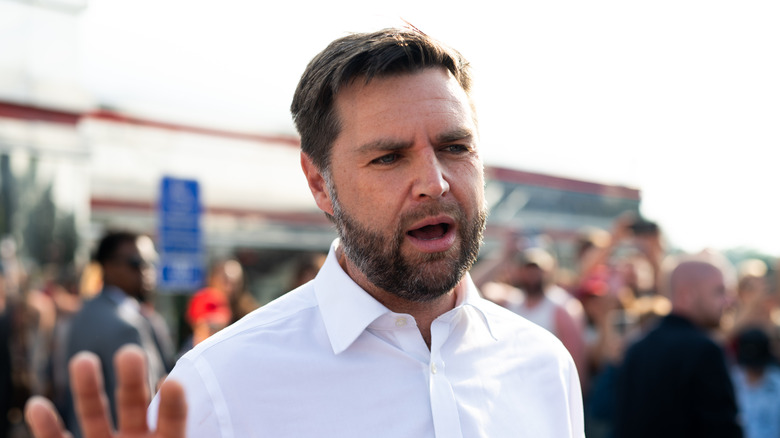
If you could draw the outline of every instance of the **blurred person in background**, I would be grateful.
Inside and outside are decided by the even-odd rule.
[[[665,255],[660,228],[656,223],[639,217],[635,212],[625,212],[615,220],[611,232],[597,229],[589,229],[582,232],[578,240],[577,258],[579,265],[578,285],[588,281],[589,277],[608,275],[611,288],[617,291],[620,299],[625,303],[638,297],[657,293],[657,284],[661,269],[661,262]]]
[[[587,354],[587,370],[591,384],[584,395],[586,435],[590,438],[611,438],[615,413],[615,396],[618,372],[627,346],[650,330],[657,320],[670,312],[671,304],[668,299],[660,295],[649,295],[630,300],[625,305],[618,297],[618,292],[611,288],[607,273],[603,271],[601,275],[595,274],[580,286],[576,293],[582,303],[587,319],[585,334]]]
[[[52,295],[56,310],[56,317],[51,338],[48,362],[50,385],[50,395],[57,408],[64,414],[69,404],[68,378],[67,373],[67,340],[72,320],[81,308],[84,298],[80,293],[79,280],[83,272],[71,267],[65,270],[63,281],[58,284],[53,284],[48,288]]]
[[[46,375],[52,346],[52,340],[57,317],[57,310],[54,299],[60,292],[60,286],[56,281],[58,267],[54,265],[47,265],[42,270],[43,287],[27,287],[25,291],[25,297],[28,325],[27,329],[28,345],[28,364],[30,368],[29,383],[32,394],[42,394],[51,395],[48,386],[49,380]]]
[[[13,428],[18,428],[20,413],[26,399],[30,394],[29,388],[19,378],[25,374],[20,373],[18,357],[13,357],[19,354],[19,342],[25,338],[22,324],[24,308],[20,304],[18,299],[13,294],[9,294],[5,282],[5,274],[0,263],[0,438],[10,437]]]
[[[197,345],[206,339],[229,325],[232,322],[233,314],[226,296],[209,287],[198,291],[193,297],[189,303],[186,314],[188,322],[192,329],[192,335],[182,348],[182,353]]]
[[[34,299],[28,300],[27,273],[17,255],[15,242],[7,237],[0,240],[0,417],[0,437],[23,438],[29,434],[22,415],[25,402],[32,395],[42,394],[40,382],[36,373],[39,369],[36,365],[36,338],[41,321],[47,320],[47,315],[41,315]]]
[[[747,328],[761,327],[769,335],[773,346],[778,346],[778,328],[776,323],[773,319],[773,313],[777,308],[777,295],[771,293],[769,280],[767,276],[768,268],[764,261],[757,259],[747,259],[739,263],[737,271],[737,302],[728,329],[732,342],[737,335]]]
[[[664,252],[659,225],[643,219],[633,211],[623,213],[614,220],[611,232],[590,226],[581,230],[576,242],[577,279],[572,287],[573,295],[580,299],[586,314],[585,340],[587,357],[585,371],[591,384],[585,394],[586,431],[589,437],[610,437],[613,425],[617,371],[628,343],[642,334],[652,319],[668,313],[668,303],[658,303],[658,315],[655,300],[668,301],[657,295],[657,278]]]
[[[555,272],[556,262],[550,253],[539,247],[521,248],[517,239],[507,239],[507,246],[501,250],[502,255],[498,258],[488,259],[477,265],[471,272],[484,297],[506,308],[553,333],[563,344],[572,356],[578,369],[581,385],[586,388],[588,380],[586,372],[586,354],[584,334],[585,322],[585,314],[579,301],[553,282]],[[494,276],[494,281],[489,280]]]
[[[254,299],[244,288],[244,275],[242,265],[235,259],[225,259],[213,263],[209,272],[207,286],[194,294],[189,303],[189,307],[195,306],[199,309],[204,308],[198,301],[208,302],[226,306],[231,314],[227,324],[237,321],[258,307],[258,303]]]
[[[208,286],[196,292],[188,303],[187,313],[187,320],[193,332],[192,339],[182,348],[185,350],[201,342],[210,336],[246,315],[259,306],[253,298],[244,288],[244,280],[243,269],[238,261],[231,259],[216,261],[209,271]]]
[[[27,304],[32,313],[29,336],[30,344],[31,387],[33,394],[44,394],[51,398],[63,414],[67,406],[67,365],[66,340],[70,322],[82,305],[77,286],[78,273],[74,266],[61,266],[57,264],[49,264],[41,269],[41,286],[27,291]]]
[[[590,385],[584,393],[585,428],[587,438],[612,438],[612,422],[614,415],[614,394],[617,370],[623,354],[626,332],[631,329],[625,322],[618,319],[624,315],[622,305],[615,291],[610,288],[606,272],[601,275],[593,273],[586,282],[582,283],[576,293],[582,304],[586,317],[584,335],[587,360],[585,370]]]
[[[614,435],[618,438],[668,437],[690,438],[701,437],[742,437],[742,431],[738,421],[736,400],[723,348],[713,340],[709,331],[719,329],[725,308],[731,303],[733,291],[729,289],[719,262],[706,254],[672,261],[668,282],[665,282],[672,305],[671,313],[659,321],[658,325],[627,349],[619,374]]]
[[[314,253],[302,256],[297,262],[294,269],[289,289],[292,290],[314,279],[324,263],[328,255],[321,253]]]
[[[48,362],[48,376],[50,388],[48,394],[58,411],[64,417],[70,407],[70,392],[68,388],[68,362],[67,341],[71,323],[83,304],[84,300],[91,299],[101,291],[103,286],[102,273],[99,263],[90,261],[80,269],[67,269],[65,279],[62,285],[56,284],[51,284],[43,289],[52,292],[53,301],[55,305],[56,315],[50,346]]]
[[[259,303],[246,287],[243,267],[237,260],[229,259],[224,262],[222,269],[226,279],[225,283],[228,291],[228,300],[232,314],[231,323],[236,322],[259,307]]]
[[[733,369],[732,376],[736,392],[740,415],[746,438],[773,438],[780,437],[780,369],[770,350],[770,339],[762,328],[749,328],[741,331],[736,338],[736,364]]]
[[[9,426],[8,414],[13,402],[13,390],[11,354],[12,322],[10,304],[6,298],[4,279],[0,267],[0,438],[7,437]]]
[[[622,359],[627,339],[636,332],[636,317],[630,308],[637,295],[637,278],[635,264],[637,250],[633,247],[636,236],[632,227],[637,221],[637,214],[628,211],[615,219],[611,232],[595,227],[588,227],[581,229],[575,243],[576,268],[575,279],[570,287],[571,293],[580,300],[585,316],[584,340],[585,348],[585,364],[583,372],[589,384],[584,393],[586,435],[593,438],[612,437],[615,403],[615,390],[618,367]],[[630,250],[633,260],[627,257],[627,250]]]
[[[113,366],[113,357],[122,345],[133,344],[141,347],[147,360],[145,381],[152,390],[165,375],[167,358],[159,348],[154,329],[142,310],[141,302],[145,301],[155,286],[155,271],[154,267],[157,257],[152,241],[149,237],[125,231],[108,232],[100,241],[95,254],[95,260],[100,264],[103,275],[103,288],[101,292],[83,305],[80,311],[73,317],[67,339],[67,356],[69,360],[82,351],[92,352],[100,358],[109,408],[113,418],[117,418],[115,392],[117,377]],[[75,436],[82,436],[76,416],[75,406],[71,405],[67,408],[66,425]]]

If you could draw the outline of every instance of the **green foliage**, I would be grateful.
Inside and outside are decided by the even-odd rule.
[[[54,200],[52,183],[40,183],[36,158],[31,159],[27,171],[20,175],[15,175],[10,166],[10,158],[8,154],[0,154],[0,236],[12,236],[17,243],[20,255],[31,260],[40,267],[53,263],[62,266],[66,266],[74,261],[79,242],[74,213],[61,212]]]

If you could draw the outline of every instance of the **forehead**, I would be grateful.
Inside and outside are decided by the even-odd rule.
[[[404,136],[421,127],[433,135],[446,130],[466,129],[476,135],[476,122],[470,99],[457,81],[447,69],[435,67],[412,73],[405,73],[373,79],[367,82],[359,78],[345,87],[336,95],[335,106],[342,129],[338,139],[344,140],[345,134],[363,137],[375,135],[382,136]]]

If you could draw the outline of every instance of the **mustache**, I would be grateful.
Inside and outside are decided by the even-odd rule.
[[[454,201],[441,201],[436,203],[426,203],[409,211],[402,213],[399,218],[398,232],[402,234],[417,222],[431,216],[446,215],[452,217],[455,221],[457,225],[464,217],[464,213],[458,204]]]

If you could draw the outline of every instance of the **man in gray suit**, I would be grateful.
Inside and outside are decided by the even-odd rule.
[[[124,344],[136,344],[145,352],[148,361],[147,376],[151,391],[166,374],[166,359],[159,348],[152,325],[142,311],[141,304],[155,287],[155,271],[152,263],[157,259],[151,238],[128,232],[110,232],[100,240],[95,256],[103,271],[103,289],[96,297],[86,302],[73,320],[67,343],[68,360],[81,351],[90,351],[100,358],[111,411],[116,419],[116,406],[114,392],[117,380],[113,364],[113,356]],[[79,425],[72,405],[66,413],[66,425],[76,436],[80,436]]]

